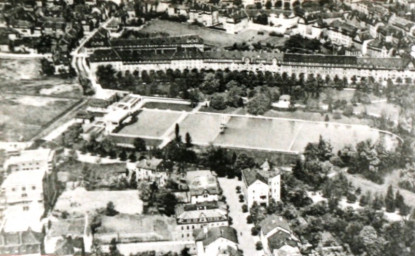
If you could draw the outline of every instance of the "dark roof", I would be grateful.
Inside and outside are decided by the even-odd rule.
[[[288,53],[283,55],[283,62],[289,62],[310,63],[332,64],[341,65],[356,65],[357,61],[357,57],[352,56],[348,56],[326,55],[318,55],[296,54],[292,54]]]
[[[115,48],[139,48],[145,46],[151,46],[149,47],[158,46],[173,46],[177,45],[196,44],[203,44],[203,39],[196,35],[187,35],[189,36],[166,37],[149,38],[131,39],[114,39],[110,40],[110,45]]]
[[[202,229],[196,230],[195,233],[195,240],[198,241],[203,241],[203,245],[206,246],[210,244],[220,238],[222,238],[226,239],[235,243],[238,243],[237,234],[236,230],[234,228],[227,226],[222,226],[220,227],[216,227],[210,228],[207,232],[207,233]]]
[[[242,174],[246,183],[247,186],[249,186],[255,182],[257,180],[258,180],[266,184],[268,184],[268,179],[275,176],[280,174],[280,173],[279,169],[273,169],[269,171],[265,171],[257,169],[246,169],[242,171]]]
[[[269,237],[268,238],[268,245],[271,251],[280,249],[282,247],[285,245],[289,245],[293,247],[297,247],[297,242],[291,239],[292,238],[291,235],[283,231],[278,231]]]
[[[266,178],[259,174],[257,170],[253,169],[246,169],[242,171],[242,175],[243,175],[245,182],[246,180],[246,185],[249,186],[254,183],[254,182],[258,180],[266,184],[268,184],[268,182]]]
[[[410,61],[410,59],[404,58],[357,58],[357,64],[360,66],[371,68],[390,69],[395,69],[400,70],[404,69],[409,65]]]

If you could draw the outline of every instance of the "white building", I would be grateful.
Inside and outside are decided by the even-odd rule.
[[[50,149],[44,149],[40,149],[30,150],[25,150],[17,152],[10,152],[8,157],[4,164],[4,169],[8,172],[24,171],[41,170],[47,170],[48,172],[52,171],[56,163],[55,151]]]
[[[224,226],[222,227],[217,227],[208,229],[207,227],[199,230],[195,231],[195,235],[197,254],[199,256],[226,255],[242,255],[242,254],[238,247],[237,233],[235,229],[231,227]]]
[[[276,202],[280,201],[280,196],[281,190],[280,185],[281,175],[280,170],[274,168],[270,168],[267,162],[263,165],[261,170],[255,169],[247,169],[242,171],[242,179],[244,183],[243,191],[246,199],[248,208],[250,208],[254,202],[256,202],[261,205],[268,205],[271,199],[275,200]]]
[[[293,256],[300,256],[301,254],[297,246],[298,246],[299,240],[294,235],[289,226],[287,221],[283,217],[275,215],[268,215],[264,220],[260,222],[261,231],[260,232],[259,237],[264,249],[265,255],[270,256],[288,255]]]
[[[191,171],[187,172],[186,177],[189,189],[189,201],[193,204],[211,201],[218,201],[220,196],[221,192],[217,179],[216,175],[212,172],[207,170],[201,170],[199,171]]]
[[[128,177],[131,179],[133,171],[135,173],[137,181],[145,181],[156,182],[160,186],[165,186],[168,178],[167,172],[164,170],[162,170],[162,166],[163,159],[152,158],[150,159],[143,159],[138,162],[133,163],[129,162],[126,163],[126,167],[129,172]]]
[[[176,207],[177,233],[181,235],[178,237],[182,240],[193,240],[193,233],[194,231],[205,227],[210,228],[229,225],[228,218],[228,212],[226,204],[222,202],[212,201],[214,202],[207,202],[196,204],[180,205]]]

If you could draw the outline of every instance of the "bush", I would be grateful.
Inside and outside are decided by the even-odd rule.
[[[210,102],[210,106],[215,109],[218,110],[222,110],[226,109],[227,105],[225,99],[222,95],[217,94],[213,96]]]
[[[253,220],[252,221],[252,217],[253,216],[249,215],[247,217],[247,222],[248,224],[252,224]]]
[[[248,212],[248,208],[246,204],[245,204],[243,205],[242,206],[242,212],[244,213]]]
[[[260,228],[256,226],[255,226],[251,228],[251,235],[253,236],[257,236],[259,234]]]
[[[353,116],[353,106],[349,105],[347,105],[343,111],[343,115],[350,117],[352,114]]]
[[[238,186],[236,187],[236,191],[238,194],[241,193],[241,188],[242,187]]]
[[[357,199],[356,195],[352,193],[348,193],[347,196],[347,202],[350,203],[355,203]]]
[[[258,241],[256,244],[256,250],[262,250],[263,248],[262,242]]]
[[[229,217],[228,220],[229,225],[232,225],[233,224],[233,220],[232,217]]]
[[[240,194],[242,195],[239,195],[239,200],[244,200],[244,195]]]

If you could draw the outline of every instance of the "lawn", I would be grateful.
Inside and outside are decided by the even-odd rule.
[[[41,75],[41,68],[40,61],[36,59],[22,60],[2,59],[0,62],[0,91],[4,93],[17,94],[43,95],[47,96],[76,97],[80,98],[82,95],[81,87],[75,78],[71,79],[65,79],[58,77],[47,77]]]
[[[151,20],[141,31],[146,33],[167,32],[171,36],[179,36],[191,34],[196,34],[203,38],[205,43],[218,47],[222,47],[231,46],[235,43],[250,42],[263,42],[266,40],[271,43],[278,44],[287,39],[276,37],[270,37],[267,32],[262,35],[258,35],[257,31],[252,30],[248,30],[238,34],[237,35],[229,34],[223,31],[201,27],[195,25],[191,25],[187,23],[181,23],[164,20]]]
[[[138,214],[142,213],[143,205],[142,201],[139,198],[139,194],[137,190],[109,191],[99,190],[101,191],[88,191],[81,187],[79,187],[73,190],[65,190],[58,199],[54,208],[54,213],[61,213],[65,211],[72,215],[82,215],[86,213],[91,213],[91,214],[100,209],[104,209],[109,201],[113,202],[117,211],[121,213],[132,214]]]
[[[143,108],[152,109],[163,109],[177,111],[186,111],[188,112],[192,110],[193,108],[189,105],[191,104],[179,104],[160,102],[147,102],[143,107]]]
[[[212,142],[219,133],[220,131],[220,125],[223,119],[222,115],[217,114],[199,113],[189,115],[185,120],[181,121],[180,128],[181,135],[184,139],[185,134],[189,133],[194,143],[206,144]]]
[[[146,109],[148,110],[144,110],[138,114],[138,121],[131,125],[125,127],[117,133],[120,134],[134,135],[138,137],[142,136],[145,137],[151,137],[158,138],[162,136],[166,132],[168,128],[175,124],[175,122],[179,117],[182,113],[178,112],[160,111],[152,110]]]
[[[77,102],[76,100],[46,97],[30,96],[22,96],[2,95],[0,98],[0,140],[11,141],[25,141],[29,140],[50,124],[53,120],[65,112]]]
[[[215,140],[215,143],[227,145],[237,145],[245,147],[253,147],[271,149],[284,151],[288,149],[291,142],[300,128],[300,126],[295,121],[283,121],[275,119],[250,118],[246,117],[232,117],[227,124],[227,128],[224,134],[220,134]]]

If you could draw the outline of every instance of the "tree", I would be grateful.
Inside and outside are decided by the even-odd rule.
[[[256,250],[262,250],[263,248],[262,242],[260,241],[259,240],[256,244]]]
[[[226,100],[228,105],[234,107],[241,107],[243,104],[242,100],[242,96],[246,95],[246,92],[245,94],[244,89],[238,86],[232,86],[229,90],[227,95],[227,99]],[[227,85],[235,81],[231,80]]]
[[[372,205],[373,209],[377,210],[381,210],[382,209],[384,205],[384,201],[383,196],[382,196],[378,194],[376,194],[374,200],[373,199]]]
[[[146,151],[146,144],[144,140],[145,139],[139,138],[135,138],[133,143],[135,150],[139,152],[144,151]]]
[[[205,75],[204,81],[200,86],[201,91],[204,93],[209,94],[209,95],[219,91],[220,85],[220,80],[215,77],[215,74],[211,73],[209,73]]]
[[[271,9],[272,8],[272,4],[271,1],[268,0],[265,5],[266,9]]]
[[[187,247],[183,248],[183,249],[180,254],[180,256],[191,256],[191,254],[189,252],[190,249]]]
[[[175,140],[178,142],[182,141],[181,140],[180,132],[180,128],[178,123],[176,123],[175,126]]]
[[[178,201],[176,197],[173,193],[169,192],[164,192],[159,195],[157,199],[159,206],[161,206],[163,208],[162,213],[166,214],[167,216],[171,216],[175,214],[175,208]]]
[[[121,255],[119,251],[118,250],[117,246],[117,242],[115,238],[112,238],[112,239],[110,243],[109,249],[110,253],[110,256],[119,256]]]
[[[129,156],[129,160],[132,162],[136,162],[137,160],[137,158],[135,152],[132,152]]]
[[[192,141],[192,139],[189,133],[187,132],[186,131],[185,140],[185,144],[187,148],[189,148],[193,146]]]
[[[248,113],[255,115],[262,115],[271,108],[271,101],[270,96],[267,95],[263,93],[261,93],[255,97],[248,103],[247,107]]]
[[[377,231],[371,226],[364,226],[362,230],[360,232],[358,238],[358,244],[362,244],[362,249],[365,251],[367,256],[373,256],[382,255],[383,250],[386,243],[386,242],[383,238],[378,236]]]
[[[111,200],[109,203],[108,201],[105,211],[105,215],[108,216],[114,216],[118,214],[118,211],[116,211],[114,203]]]
[[[392,185],[391,184],[388,188],[387,193],[385,199],[385,203],[386,211],[389,212],[394,212],[396,207],[395,205],[395,201],[394,196]]]
[[[130,178],[130,188],[135,189],[137,189],[138,183],[137,185],[137,180],[136,173],[137,172],[133,171]]]
[[[120,160],[122,161],[126,161],[127,159],[127,155],[125,150],[122,150],[120,154],[119,155]]]
[[[210,102],[210,106],[213,108],[217,110],[222,110],[226,109],[227,105],[226,104],[225,99],[222,95],[218,94],[216,94],[211,98]]]

